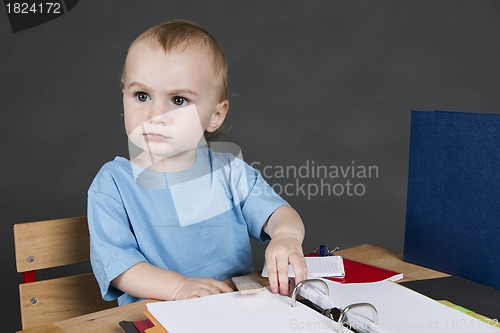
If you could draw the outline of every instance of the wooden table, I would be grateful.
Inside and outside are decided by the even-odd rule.
[[[82,316],[53,323],[35,328],[28,329],[17,332],[20,333],[58,333],[62,332],[81,333],[95,332],[96,333],[125,333],[118,323],[122,320],[134,321],[146,319],[144,312],[146,309],[146,303],[150,300],[145,300],[139,302],[105,310]],[[349,249],[338,251],[337,254],[345,258],[357,261],[403,273],[404,278],[398,282],[444,277],[449,275],[443,273],[408,263],[402,261],[402,254],[371,245],[361,245]],[[260,276],[260,272],[251,274],[263,285],[268,285],[268,281]]]

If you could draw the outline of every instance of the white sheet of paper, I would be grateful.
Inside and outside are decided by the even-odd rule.
[[[221,294],[182,301],[147,303],[148,310],[161,324],[169,333],[191,333],[195,332],[212,333],[245,333],[268,332],[278,333],[283,332],[311,332],[311,325],[324,326],[326,331],[332,332],[332,328],[335,323],[326,317],[300,303],[295,307],[291,307],[290,298],[273,294],[267,289],[259,293],[247,295],[242,295],[238,292]],[[305,327],[306,323],[310,329]]]
[[[345,273],[343,262],[343,257],[336,255],[338,256],[311,257],[305,257],[305,259],[308,271],[308,277],[314,278],[315,277],[343,277]],[[295,277],[293,268],[290,264],[288,267],[288,277]],[[265,264],[262,271],[262,277],[268,277],[268,273]]]
[[[194,332],[213,333],[244,333],[267,332],[279,333],[292,332],[335,332],[337,324],[326,317],[300,303],[295,307],[290,307],[290,298],[273,294],[267,289],[260,293],[248,295],[242,295],[237,292],[221,294],[183,301],[147,303],[147,310],[171,333],[190,333]],[[389,281],[383,281],[372,283],[342,284],[324,280],[329,285],[332,302],[341,308],[353,303],[367,302],[373,304],[377,309],[379,318],[378,333],[446,333],[450,332],[471,333],[500,333],[499,329],[406,288]],[[371,311],[353,309],[351,313],[371,319]]]

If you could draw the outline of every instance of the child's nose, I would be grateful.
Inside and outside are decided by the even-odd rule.
[[[166,123],[166,115],[168,111],[167,107],[166,107],[160,103],[154,103],[152,106],[149,116],[149,121],[152,123]]]

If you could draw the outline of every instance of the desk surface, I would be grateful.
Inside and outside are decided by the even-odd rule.
[[[136,321],[146,319],[145,313],[147,300],[138,302],[120,307],[113,308],[78,317],[61,321],[35,328],[20,331],[17,333],[51,333],[70,332],[74,333],[101,332],[122,333],[125,331],[117,324],[122,320]],[[403,273],[404,278],[397,282],[427,279],[431,278],[444,277],[449,275],[408,263],[402,261],[402,255],[398,253],[378,247],[370,245],[361,245],[349,249],[338,251],[337,254],[345,258],[365,263]],[[259,273],[252,274],[258,279],[261,284],[268,285],[267,279],[262,278]]]

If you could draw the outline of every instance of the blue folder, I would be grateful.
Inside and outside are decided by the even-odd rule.
[[[436,111],[413,111],[411,117],[410,148],[404,253],[405,261],[454,275],[495,288],[500,290],[500,114],[471,113]]]

